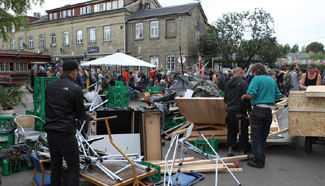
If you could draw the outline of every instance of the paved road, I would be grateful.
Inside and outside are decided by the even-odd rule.
[[[259,169],[248,167],[245,162],[240,162],[239,168],[240,166],[245,170],[241,173],[237,173],[235,174],[243,186],[325,186],[325,146],[321,145],[313,145],[313,153],[304,153],[304,137],[295,137],[294,140],[295,144],[291,146],[272,146],[267,148],[267,157],[265,169]],[[19,172],[9,176],[2,176],[2,185],[9,186],[31,186],[32,170]],[[228,173],[219,173],[219,181],[218,185],[223,186],[233,186],[237,185],[236,183]],[[206,178],[195,185],[210,186],[214,185],[214,180],[215,178],[213,173],[205,174]],[[287,113],[285,113],[279,121],[281,125],[287,125],[287,119]],[[221,146],[219,152],[221,156],[225,156],[227,151],[225,146]],[[27,93],[28,104],[27,109],[32,109],[31,103],[32,103],[30,94]],[[19,108],[15,108],[17,113],[22,114],[24,113],[25,108],[17,107]],[[200,156],[190,151],[189,151],[187,156],[194,156],[198,158],[202,158]],[[163,153],[166,153],[169,144],[167,141],[166,144],[163,148]],[[84,182],[81,185],[92,185]]]

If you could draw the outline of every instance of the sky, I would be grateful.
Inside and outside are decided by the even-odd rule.
[[[223,14],[230,12],[236,12],[251,11],[257,8],[263,8],[266,12],[270,13],[274,20],[275,35],[280,44],[288,44],[292,47],[295,43],[301,47],[315,41],[323,43],[325,46],[325,13],[324,9],[325,5],[325,0],[201,0],[201,4],[210,24],[222,17]],[[45,3],[41,6],[33,6],[28,15],[31,15],[35,12],[39,12],[43,15],[45,14],[45,10],[61,7],[67,4],[74,4],[86,1],[88,0],[61,0],[57,1],[53,0],[45,0]],[[158,0],[163,7],[182,4],[191,3],[198,0]]]

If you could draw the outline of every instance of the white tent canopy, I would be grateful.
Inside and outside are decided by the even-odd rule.
[[[95,65],[93,66],[100,65],[109,65],[114,66],[112,65],[130,66],[135,66],[152,67],[156,67],[156,66],[146,62],[125,54],[121,53],[115,53],[115,54],[107,56],[81,64],[81,66],[86,66]]]

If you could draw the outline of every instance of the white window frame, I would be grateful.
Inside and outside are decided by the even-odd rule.
[[[62,18],[66,18],[67,17],[67,13],[65,9],[63,12],[62,10]]]
[[[118,8],[123,8],[124,6],[124,0],[118,0]]]
[[[112,9],[117,9],[118,7],[118,1],[116,0],[112,2]]]
[[[57,19],[57,12],[53,13],[53,18],[54,20]]]
[[[21,37],[18,39],[19,45],[19,49],[24,49],[24,42],[23,37]]]
[[[156,68],[159,68],[159,57],[157,56],[153,56],[151,57],[150,58],[150,62],[152,65],[156,65]]]
[[[30,49],[34,49],[34,38],[31,36],[28,37],[29,43],[28,41],[29,45],[28,44],[29,48]]]
[[[91,12],[91,6],[87,6],[86,9],[86,11],[87,9],[86,14],[90,14]]]
[[[101,11],[105,11],[106,9],[106,3],[101,3],[99,7],[100,12]]]
[[[110,26],[106,26],[105,28],[104,26],[104,41],[110,41],[111,39],[111,30]]]
[[[63,45],[65,46],[69,45],[69,33],[68,32],[64,32],[63,35]]]
[[[11,49],[14,50],[15,48],[15,39],[12,39],[11,42]]]
[[[15,64],[16,68],[15,66],[15,71],[20,72],[28,72],[29,71],[28,64],[29,63],[15,63],[16,65]]]
[[[135,26],[135,30],[136,30],[135,34],[135,38],[138,39],[142,39],[143,37],[143,23],[136,23]]]
[[[83,8],[85,7],[80,7],[80,15],[83,15]]]
[[[159,36],[159,21],[151,21],[150,24],[150,37],[153,38],[158,38]]]
[[[10,70],[10,63],[0,63],[0,72],[9,72]]]
[[[112,10],[112,3],[111,2],[107,2],[106,5],[106,10]]]
[[[100,10],[99,6],[100,8],[100,4],[95,4],[94,7],[94,13],[101,11]]]
[[[51,12],[49,15],[49,20],[52,20],[53,18],[53,14]]]
[[[81,34],[83,34],[82,31],[83,30],[77,30],[77,44],[82,44],[83,42],[83,35]]]
[[[51,46],[56,46],[56,34],[51,34]]]
[[[5,50],[9,49],[7,47],[7,42],[3,42],[3,49]]]
[[[174,56],[166,56],[166,71],[171,71],[171,72],[176,70],[176,57]]]
[[[39,48],[44,48],[45,46],[45,35],[44,34],[40,34],[39,37]]]
[[[72,9],[72,16],[75,16],[75,9]]]
[[[89,33],[89,41],[92,42],[96,42],[96,28],[90,28]]]
[[[72,16],[72,12],[70,8],[68,11],[67,9],[67,17],[71,17]]]

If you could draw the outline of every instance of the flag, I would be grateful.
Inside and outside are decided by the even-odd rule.
[[[201,78],[203,76],[202,65],[202,59],[200,55],[199,60],[199,71],[201,75]]]

